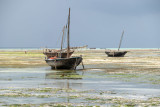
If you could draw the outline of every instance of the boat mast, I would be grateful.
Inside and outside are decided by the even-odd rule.
[[[69,34],[70,22],[70,7],[69,9],[68,22],[68,27],[67,40],[67,58],[69,58],[70,48],[70,46],[69,41],[70,43],[69,38]]]
[[[124,31],[123,29],[122,36],[121,37],[119,46],[118,51],[119,51],[121,44],[124,33]]]
[[[63,40],[64,36],[65,26],[64,26],[62,31],[63,33],[61,42],[61,46],[60,57],[61,58],[62,54],[61,56],[62,52],[63,44]]]

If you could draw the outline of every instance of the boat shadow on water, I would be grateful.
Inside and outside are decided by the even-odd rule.
[[[55,72],[46,73],[45,78],[48,79],[73,79],[77,80],[78,79],[82,79],[83,75],[83,71],[81,74],[79,72],[72,70],[59,70]]]

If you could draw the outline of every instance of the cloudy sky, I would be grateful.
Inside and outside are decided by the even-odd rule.
[[[71,21],[70,30],[71,42],[71,46],[79,46],[88,45],[89,47],[106,48],[117,48],[119,44],[120,37],[123,30],[125,31],[123,40],[122,44],[122,48],[160,48],[160,0],[0,0],[0,48],[5,47],[51,47],[55,48],[60,47],[60,41],[62,33],[62,28],[67,22],[68,8],[71,7]]]

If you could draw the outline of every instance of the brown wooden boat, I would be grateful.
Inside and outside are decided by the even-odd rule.
[[[124,57],[124,55],[129,51],[105,51],[105,52],[108,56],[109,57]]]
[[[67,28],[68,32],[67,33],[67,49],[66,53],[67,51],[67,56],[66,58],[62,57],[62,52],[63,54],[62,47],[62,42],[61,45],[61,49],[59,57],[57,57],[49,58],[45,60],[48,65],[51,66],[52,69],[76,69],[77,66],[81,63],[83,59],[82,60],[82,56],[78,57],[69,57],[72,55],[69,53],[72,53],[72,51],[70,51],[70,46],[69,42],[70,43],[69,39],[69,35],[70,21],[70,7],[69,9],[68,21]]]
[[[49,66],[51,66],[52,69],[76,69],[76,68],[82,61],[82,57],[72,57],[68,58],[61,58],[51,59],[47,59],[46,62]]]
[[[107,57],[124,57],[124,55],[129,51],[120,51],[120,48],[122,40],[124,34],[124,30],[122,33],[122,35],[120,41],[120,42],[119,46],[118,51],[114,50],[108,50],[104,52],[109,56]]]

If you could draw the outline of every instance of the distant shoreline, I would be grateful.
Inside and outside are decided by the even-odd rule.
[[[0,48],[0,51],[27,51],[32,50],[30,51],[38,50],[42,50],[45,48]],[[152,50],[153,51],[160,50],[160,48],[121,48],[120,50],[134,51],[147,51]],[[84,48],[80,49],[77,50],[96,50],[98,51],[99,50],[103,51],[101,50],[119,50],[116,48]],[[56,49],[54,50],[59,49],[61,48],[59,48],[48,48],[51,49]]]

